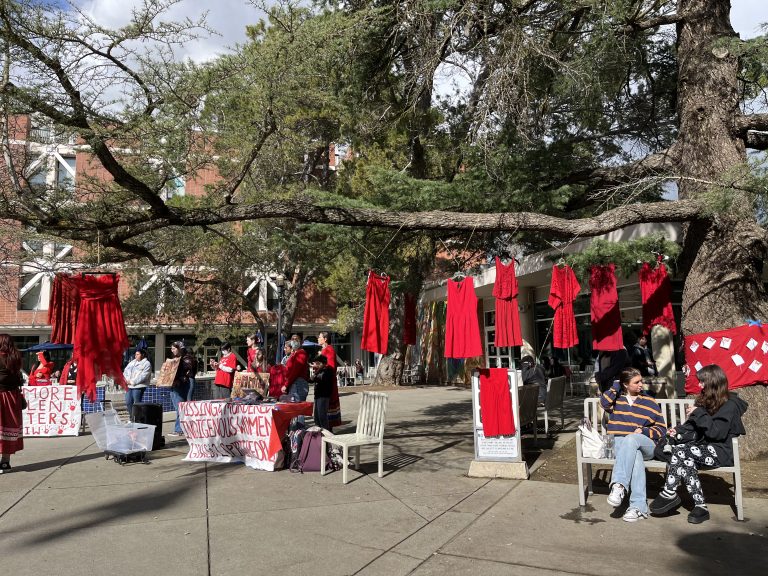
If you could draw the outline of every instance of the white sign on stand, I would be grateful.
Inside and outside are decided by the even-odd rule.
[[[519,425],[519,406],[517,380],[518,375],[516,370],[508,370],[508,379],[512,410],[516,430],[515,435],[486,438],[483,432],[482,414],[480,408],[480,398],[479,371],[474,371],[472,377],[472,387],[473,409],[475,460],[484,461],[522,462],[521,439]]]

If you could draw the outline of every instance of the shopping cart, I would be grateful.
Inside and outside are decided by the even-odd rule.
[[[146,453],[152,450],[155,425],[136,423],[125,423],[121,422],[115,410],[111,409],[103,411],[86,414],[88,425],[98,446],[104,453],[107,460],[111,458],[122,465],[131,462],[138,462],[149,463]]]

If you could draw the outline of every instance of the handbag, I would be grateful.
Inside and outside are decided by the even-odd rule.
[[[603,439],[588,418],[583,418],[578,428],[581,433],[581,438],[582,456],[586,458],[602,458],[604,454],[603,443]]]

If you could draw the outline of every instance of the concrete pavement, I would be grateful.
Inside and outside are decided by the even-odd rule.
[[[468,390],[429,387],[391,391],[385,437],[385,477],[376,477],[375,448],[362,448],[362,473],[350,470],[351,483],[343,486],[340,472],[327,475],[258,472],[240,465],[182,463],[186,441],[173,440],[165,450],[151,453],[152,463],[121,466],[105,459],[90,437],[25,440],[26,449],[13,458],[13,472],[0,476],[0,557],[4,573],[20,575],[226,575],[230,574],[369,575],[452,575],[625,574],[629,571],[658,574],[700,574],[706,572],[764,575],[768,550],[768,499],[745,499],[746,522],[736,522],[728,505],[711,505],[712,519],[697,527],[686,523],[686,512],[666,518],[652,518],[631,525],[622,521],[601,495],[591,498],[584,510],[578,506],[577,489],[573,484],[467,478],[466,474],[472,455],[471,398]],[[354,421],[359,396],[342,392],[343,419]],[[171,415],[166,415],[165,430],[170,431]]]

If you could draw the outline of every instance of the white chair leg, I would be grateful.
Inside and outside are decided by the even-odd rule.
[[[346,484],[348,481],[348,446],[344,444],[343,449],[343,484]]]
[[[378,477],[383,477],[383,440],[379,443],[378,452]]]
[[[355,448],[355,452],[354,465],[355,470],[359,470],[360,462],[360,446],[356,446]]]
[[[321,475],[326,475],[326,441],[324,436],[321,440]]]

